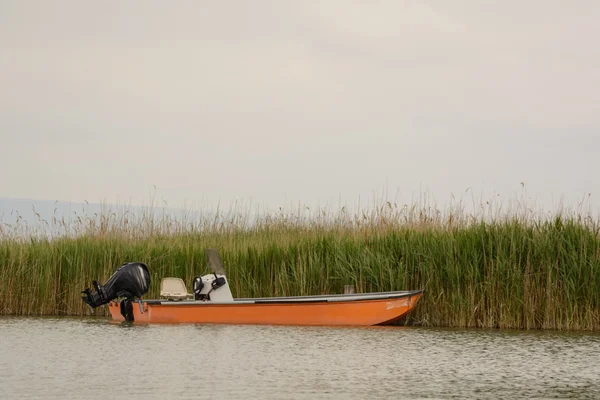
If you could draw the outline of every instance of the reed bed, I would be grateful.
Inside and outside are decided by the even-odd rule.
[[[203,249],[214,247],[221,252],[234,297],[277,296],[342,293],[344,285],[353,284],[358,292],[424,289],[426,294],[406,322],[414,325],[493,328],[589,330],[600,330],[600,241],[598,220],[577,212],[562,212],[540,216],[526,207],[490,215],[483,206],[477,215],[465,213],[460,206],[444,210],[420,205],[409,207],[388,202],[367,212],[349,212],[344,208],[334,213],[300,207],[294,211],[252,216],[232,210],[193,220],[172,217],[151,211],[136,216],[126,212],[77,217],[74,221],[55,220],[32,227],[0,225],[0,315],[89,315],[91,311],[81,302],[80,293],[94,278],[104,282],[123,262],[140,261],[148,264],[152,274],[151,290],[145,297],[157,297],[160,279],[165,276],[181,277],[189,285],[194,276],[208,272]]]

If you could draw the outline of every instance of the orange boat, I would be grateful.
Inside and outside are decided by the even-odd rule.
[[[97,293],[93,293],[88,289],[84,290],[84,301],[94,307],[107,303],[114,321],[132,321],[144,323],[196,323],[243,324],[366,326],[375,325],[392,324],[404,318],[415,306],[422,295],[422,290],[333,295],[233,299],[218,253],[213,250],[207,250],[209,264],[214,273],[195,278],[193,284],[193,294],[188,294],[183,280],[176,278],[165,278],[161,283],[161,300],[142,300],[140,296],[148,290],[150,278],[147,266],[141,263],[126,263],[102,286],[93,281]],[[115,301],[119,297],[126,297],[121,301]]]
[[[230,302],[219,302],[196,300],[171,301],[155,300],[136,301],[141,307],[132,307],[134,321],[150,323],[213,323],[236,324],[310,325],[352,325],[357,326],[391,324],[403,318],[415,306],[422,294],[422,291],[398,291],[377,293],[321,296],[276,297],[272,298],[236,299]],[[113,320],[125,321],[126,317],[121,312],[120,302],[110,302],[109,307]]]

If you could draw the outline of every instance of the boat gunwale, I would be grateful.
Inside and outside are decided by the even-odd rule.
[[[344,294],[305,296],[273,297],[251,298],[237,298],[230,302],[217,302],[197,300],[181,300],[177,301],[160,299],[136,300],[136,303],[141,302],[148,305],[183,306],[226,306],[249,305],[288,304],[305,304],[340,303],[387,300],[394,299],[409,298],[423,293],[423,289],[411,291],[402,291],[380,292]]]

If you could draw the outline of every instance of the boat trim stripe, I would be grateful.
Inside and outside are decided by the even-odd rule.
[[[219,302],[188,300],[177,301],[159,300],[140,300],[149,305],[182,306],[221,305],[234,305],[257,304],[265,305],[268,304],[297,304],[337,302],[351,302],[374,301],[405,298],[421,294],[424,290],[417,290],[413,291],[391,292],[383,292],[363,294],[306,296],[263,298],[250,299],[246,298],[234,299],[234,302]]]

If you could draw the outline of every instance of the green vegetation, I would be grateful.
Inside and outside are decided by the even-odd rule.
[[[249,218],[232,212],[227,217],[209,218],[194,222],[149,214],[136,218],[126,213],[81,218],[67,229],[65,222],[52,221],[52,232],[62,229],[68,233],[47,238],[47,233],[0,225],[0,315],[86,315],[90,312],[80,299],[80,291],[94,279],[104,281],[125,261],[147,262],[152,273],[152,290],[146,297],[157,297],[160,279],[165,276],[182,277],[189,286],[193,276],[207,272],[204,249],[210,247],[219,248],[235,297],[274,296],[341,293],[345,284],[354,284],[358,292],[425,289],[425,296],[406,322],[432,326],[600,330],[600,242],[598,222],[575,214],[538,218],[530,214],[499,217],[473,216],[451,211],[444,214],[434,209],[404,208],[388,203],[369,214],[350,215],[343,209],[335,215],[300,216],[305,212],[259,217],[251,224]]]

